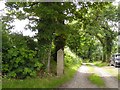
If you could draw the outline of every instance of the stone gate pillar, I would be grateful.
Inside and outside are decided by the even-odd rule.
[[[57,52],[57,76],[63,75],[64,69],[64,51],[61,49],[60,48]]]

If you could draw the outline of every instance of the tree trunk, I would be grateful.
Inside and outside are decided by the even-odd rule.
[[[105,62],[109,62],[110,61],[111,53],[111,52],[107,54],[107,58],[106,59],[107,61]]]
[[[120,44],[118,47],[118,53],[120,53]]]
[[[118,53],[120,53],[120,32],[119,30],[118,37]],[[119,28],[120,30],[120,27]]]
[[[51,42],[50,47],[48,53],[48,59],[47,70],[49,74],[50,72],[50,64],[51,54],[51,50],[52,44]]]
[[[106,60],[106,49],[104,45],[103,48],[103,55],[102,62],[105,62]]]
[[[106,55],[107,55],[106,59],[108,63],[110,60],[112,50],[113,44],[112,39],[114,39],[108,36],[106,36]]]

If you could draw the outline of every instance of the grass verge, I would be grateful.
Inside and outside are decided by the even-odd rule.
[[[91,74],[88,78],[91,82],[99,87],[104,87],[105,85],[104,80],[99,76],[95,74]]]
[[[65,68],[65,70],[64,75],[60,77],[54,76],[55,77],[51,76],[50,76],[46,78],[41,78],[43,79],[36,77],[38,78],[31,78],[23,80],[9,79],[3,78],[2,81],[2,88],[56,88],[70,80],[71,80],[76,72],[76,71],[80,65],[73,65],[75,66],[71,66],[71,68]]]
[[[120,80],[120,74],[118,74],[118,80]]]

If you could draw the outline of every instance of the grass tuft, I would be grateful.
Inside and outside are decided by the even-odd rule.
[[[118,80],[120,80],[120,74],[118,74]]]
[[[104,80],[99,76],[95,74],[91,74],[88,78],[91,82],[99,87],[104,87],[105,85]]]
[[[107,62],[97,61],[93,63],[95,64],[94,65],[99,67],[108,66],[108,63]]]

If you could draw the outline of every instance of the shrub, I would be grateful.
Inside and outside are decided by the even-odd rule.
[[[2,61],[2,71],[3,75],[6,75],[7,77],[16,78],[26,78],[28,76],[35,77],[36,75],[36,71],[39,70],[40,70],[40,68],[44,65],[40,63],[36,57],[35,59],[36,52],[31,50],[28,50],[24,48],[10,48],[8,51],[8,53],[5,53],[6,54]],[[4,54],[3,52],[3,57],[4,55]]]
[[[3,55],[4,59],[3,57],[2,65],[2,69],[3,75],[7,75],[7,77],[16,78],[26,78],[28,76],[35,77],[36,75],[36,71],[39,70],[40,70],[40,68],[44,65],[40,63],[36,57],[35,59],[36,52],[31,50],[28,50],[24,48],[18,48],[20,49],[16,48],[10,48],[8,51],[8,53],[6,53],[5,52],[6,56],[5,58],[4,55],[4,52]]]
[[[34,51],[36,46],[36,42],[35,44],[31,44],[33,43],[33,39],[30,37],[26,37],[21,34],[15,33],[10,34],[7,30],[3,30],[2,33],[2,42],[3,40],[2,45],[2,75],[10,78],[20,78],[22,79],[28,77],[35,77],[38,70],[39,71],[43,66],[43,65],[37,57],[37,53],[38,52]]]
[[[77,63],[81,64],[81,59],[75,55],[75,54],[71,52],[71,51],[68,47],[66,48],[65,49],[65,56],[64,60],[65,58],[64,62],[65,60],[65,65],[66,67],[70,67],[72,65],[79,64]]]

